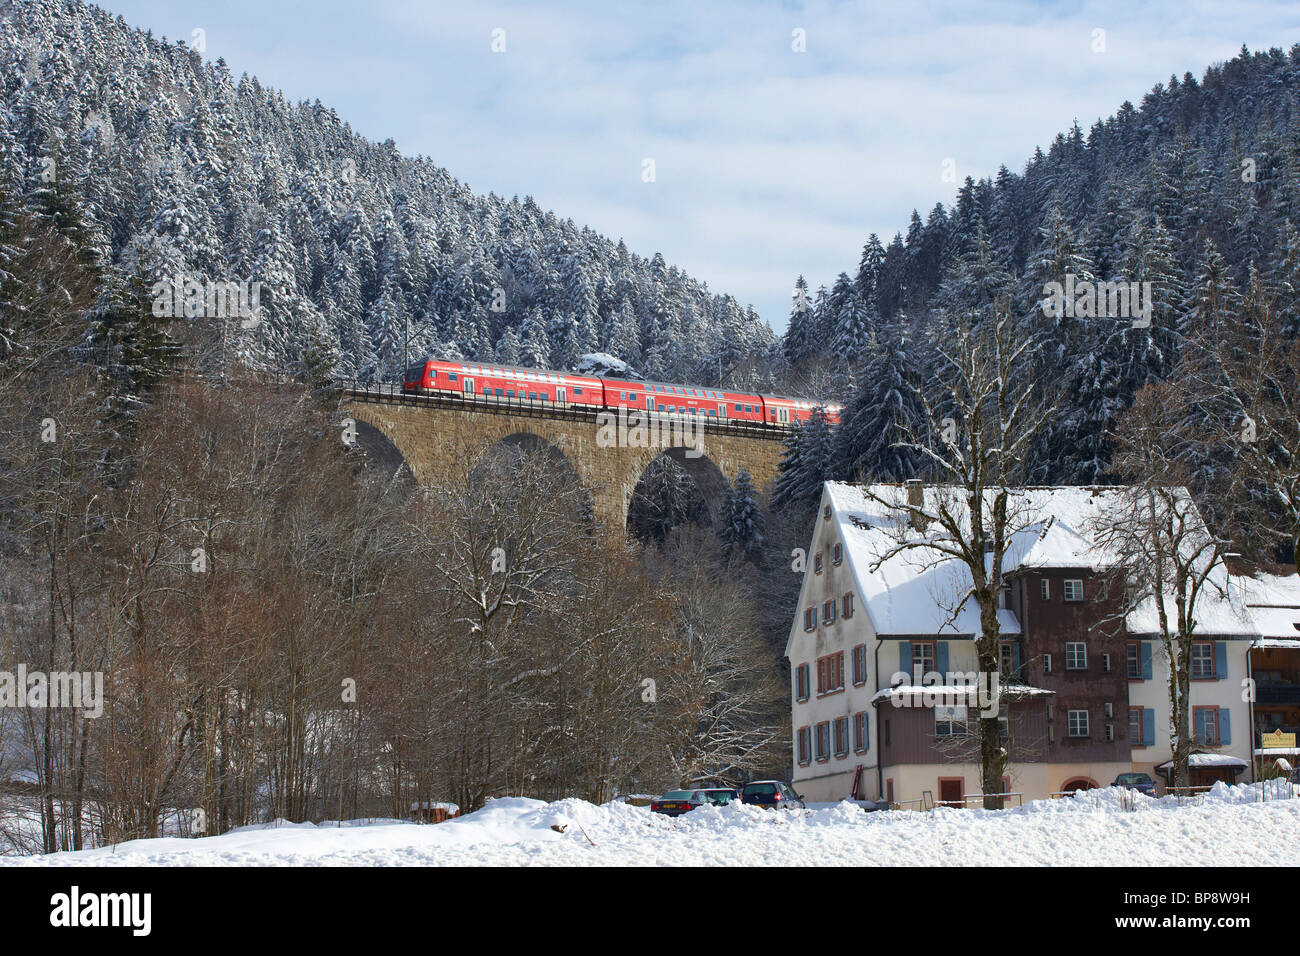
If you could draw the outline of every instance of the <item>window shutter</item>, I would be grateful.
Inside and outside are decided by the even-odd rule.
[[[1194,713],[1194,726],[1193,730],[1195,739],[1198,744],[1205,745],[1207,741],[1205,730],[1205,710],[1199,710]]]
[[[1021,655],[1021,645],[1017,642],[1012,645],[1013,669],[1015,676],[1019,676],[1022,664]]]
[[[1214,646],[1215,658],[1215,675],[1216,679],[1221,680],[1226,679],[1228,671],[1227,660],[1227,644],[1224,642],[1215,642]]]
[[[1152,669],[1152,643],[1144,641],[1139,643],[1140,671],[1142,680],[1151,680],[1153,672]]]
[[[1230,711],[1226,708],[1219,708],[1218,712],[1220,739],[1220,745],[1227,746],[1231,744],[1230,721]]]
[[[941,641],[936,643],[936,668],[941,675],[946,675],[948,672],[949,650],[949,643],[945,641]]]
[[[909,680],[912,676],[912,657],[911,642],[900,642],[900,665],[899,670],[909,675]]]
[[[1149,746],[1154,744],[1155,732],[1155,710],[1151,708],[1143,708],[1141,712],[1142,714],[1142,732],[1143,738],[1141,742]]]

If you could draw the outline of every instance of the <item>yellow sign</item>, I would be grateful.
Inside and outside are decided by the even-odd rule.
[[[1272,733],[1263,733],[1261,736],[1262,749],[1289,748],[1296,748],[1296,734],[1292,733],[1284,734],[1280,729]]]

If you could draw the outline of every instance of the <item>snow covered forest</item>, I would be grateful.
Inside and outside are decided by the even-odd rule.
[[[539,207],[530,199],[479,196],[425,157],[401,157],[392,142],[368,143],[320,101],[294,104],[248,75],[232,78],[223,60],[208,62],[183,42],[165,42],[95,7],[69,0],[5,3],[0,31],[0,171],[6,194],[64,211],[74,196],[81,240],[105,272],[97,314],[103,328],[133,321],[125,304],[160,277],[261,283],[264,319],[256,329],[223,329],[221,343],[205,342],[205,350],[290,373],[321,366],[339,376],[392,381],[404,353],[568,369],[582,354],[600,350],[617,355],[652,377],[707,383],[746,352],[771,347],[775,337],[753,310],[711,290],[654,254],[647,258]]]
[[[925,215],[914,211],[907,229],[886,242],[871,234],[855,267],[814,291],[802,276],[782,347],[794,380],[825,382],[817,397],[846,399],[845,423],[833,444],[819,429],[807,435],[785,494],[800,497],[824,478],[901,479],[917,474],[917,461],[893,446],[900,436],[895,421],[912,413],[909,383],[934,379],[939,361],[930,333],[941,320],[1002,304],[1014,315],[1023,336],[1044,338],[1036,369],[1040,381],[1058,384],[1062,406],[1034,457],[1033,479],[1046,484],[1115,481],[1106,432],[1144,384],[1165,380],[1180,361],[1190,329],[1210,314],[1234,324],[1254,287],[1272,297],[1274,309],[1295,324],[1300,313],[1300,51],[1242,52],[1231,61],[1157,85],[1136,106],[1125,101],[1115,114],[1085,130],[1076,122],[1016,173],[1003,166],[992,179],[964,180],[951,207],[938,204]],[[1135,328],[1127,317],[1047,317],[1041,307],[1046,282],[1062,282],[1067,274],[1081,281],[1151,282],[1153,302],[1149,328]]]

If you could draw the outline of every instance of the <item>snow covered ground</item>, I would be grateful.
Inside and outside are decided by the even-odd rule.
[[[395,821],[359,821],[341,825],[283,824],[246,828],[213,838],[141,840],[101,849],[41,857],[0,858],[0,865],[719,865],[813,864],[818,865],[1294,865],[1300,862],[1300,789],[1285,791],[1294,798],[1261,801],[1259,786],[1217,788],[1193,804],[1133,795],[1134,809],[1128,810],[1122,793],[1109,790],[997,812],[941,808],[929,813],[901,811],[866,813],[850,803],[817,807],[802,812],[766,811],[744,806],[703,807],[674,820],[621,802],[597,806],[573,798],[550,804],[525,798],[498,799],[474,814],[435,826]]]

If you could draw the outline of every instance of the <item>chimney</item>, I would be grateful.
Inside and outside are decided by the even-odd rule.
[[[919,479],[908,479],[904,484],[906,491],[908,505],[913,508],[922,508],[924,504],[924,483]],[[926,523],[923,518],[913,513],[909,515],[909,520],[913,528],[919,531],[923,531]]]

